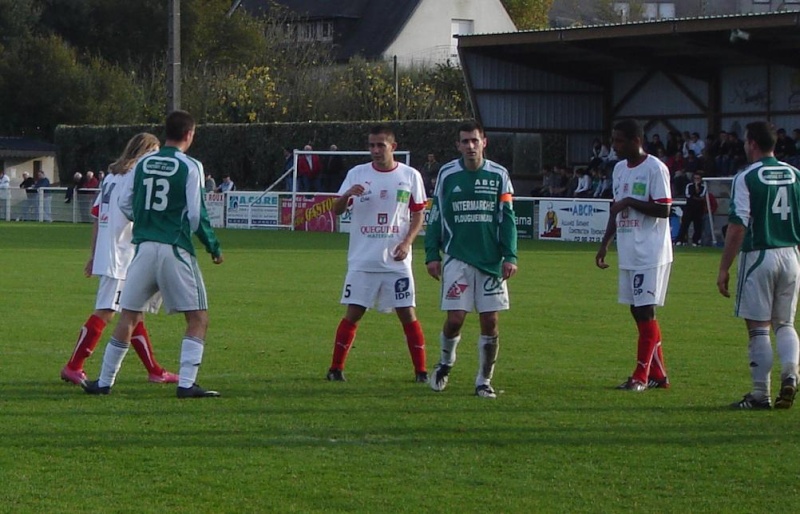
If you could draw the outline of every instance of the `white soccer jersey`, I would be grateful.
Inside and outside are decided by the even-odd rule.
[[[620,269],[635,270],[652,268],[672,262],[673,258],[669,222],[668,218],[659,218],[646,215],[635,209],[630,207],[617,214],[616,222],[617,228],[616,233],[619,265]],[[613,170],[613,184],[614,202],[628,197],[643,201],[654,201],[658,203],[671,204],[669,171],[663,162],[649,154],[643,162],[631,169],[625,160],[618,162]]]
[[[98,220],[98,228],[92,273],[96,275],[101,275],[124,280],[127,275],[127,270],[136,250],[132,242],[132,223],[127,219],[119,208],[119,201],[120,193],[126,188],[132,188],[133,171],[122,175],[107,174],[101,185],[101,190],[94,202],[92,213]]]
[[[411,213],[423,210],[427,200],[421,175],[417,170],[399,162],[392,171],[381,171],[374,169],[372,162],[356,166],[349,171],[337,194],[342,195],[354,185],[359,184],[365,188],[363,195],[351,197],[349,208],[351,215],[348,260],[348,270],[353,271],[377,272],[394,271],[411,268],[412,257],[411,251],[403,261],[395,261],[393,255],[395,248],[406,236],[410,227]]]

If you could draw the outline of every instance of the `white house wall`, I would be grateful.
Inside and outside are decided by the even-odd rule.
[[[457,58],[453,59],[450,52],[454,42],[451,36],[451,21],[455,19],[462,20],[472,20],[474,24],[474,33],[496,33],[516,31],[516,27],[499,0],[423,0],[409,19],[396,39],[390,45],[384,54],[385,59],[397,56],[399,62],[404,65],[429,65],[435,63],[444,63],[449,59],[457,65]]]

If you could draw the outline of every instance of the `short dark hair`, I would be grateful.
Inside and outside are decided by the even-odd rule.
[[[643,139],[643,130],[640,124],[636,120],[630,119],[625,119],[618,122],[613,126],[613,130],[621,132],[626,139],[631,140],[635,138]]]
[[[482,137],[485,137],[485,132],[483,126],[476,120],[469,120],[462,123],[458,128],[458,132],[471,132],[477,130]]]
[[[192,116],[187,111],[177,110],[168,114],[165,125],[166,138],[175,141],[181,141],[189,132],[195,128],[196,124]]]
[[[761,152],[770,152],[774,150],[777,138],[775,128],[772,124],[764,121],[757,121],[746,124],[746,140],[755,142]]]
[[[378,135],[383,134],[392,139],[396,139],[396,137],[393,128],[387,124],[378,124],[371,127],[369,133],[371,135]]]

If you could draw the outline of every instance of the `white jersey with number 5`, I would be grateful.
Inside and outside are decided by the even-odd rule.
[[[669,222],[668,218],[659,218],[647,215],[633,208],[628,207],[616,215],[616,230],[619,269],[636,270],[653,268],[672,262],[673,258]],[[640,201],[672,204],[670,188],[669,170],[663,162],[648,154],[643,162],[634,167],[629,167],[626,159],[617,163],[613,172],[613,190],[615,203],[629,196]]]
[[[103,181],[92,208],[92,215],[97,218],[98,228],[92,271],[93,275],[101,275],[123,280],[127,277],[127,270],[134,255],[135,249],[132,243],[132,224],[123,214],[119,207],[119,198],[122,190],[131,187],[133,173],[129,172],[125,174],[108,174]]]
[[[342,195],[354,185],[359,184],[364,187],[364,193],[350,198],[351,221],[349,241],[348,266],[349,271],[382,272],[410,269],[412,257],[410,252],[403,261],[395,261],[393,255],[395,248],[406,236],[410,227],[411,213],[423,210],[427,201],[421,175],[417,170],[401,163],[396,163],[395,168],[389,171],[381,171],[374,168],[372,162],[356,166],[349,171],[337,194]]]

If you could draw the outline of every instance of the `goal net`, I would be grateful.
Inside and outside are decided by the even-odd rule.
[[[294,150],[291,168],[287,170],[265,190],[254,198],[249,198],[246,213],[246,228],[275,228],[306,231],[333,232],[337,230],[337,217],[331,210],[340,186],[348,170],[355,166],[370,161],[370,151],[316,151]],[[395,159],[410,165],[411,151],[395,151]],[[273,212],[277,209],[277,222],[263,223],[264,213]],[[311,175],[298,175],[301,159],[306,161],[301,168],[313,170]]]

